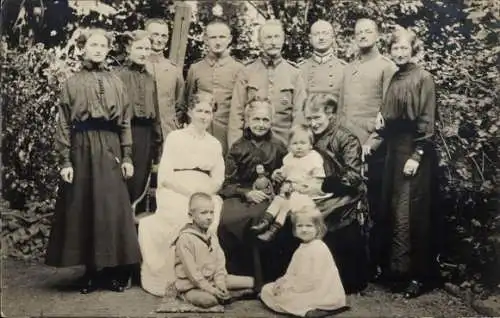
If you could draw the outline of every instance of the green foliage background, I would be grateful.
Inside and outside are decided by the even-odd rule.
[[[254,1],[254,5],[262,14],[279,18],[284,24],[287,36],[283,53],[286,58],[296,62],[306,57],[311,50],[308,40],[309,26],[319,18],[331,21],[336,32],[336,52],[340,58],[351,61],[356,53],[352,40],[354,23],[357,18],[370,17],[378,22],[382,35],[380,42],[381,52],[387,53],[387,38],[395,24],[412,28],[425,43],[425,52],[420,61],[434,76],[438,88],[439,122],[435,140],[440,156],[440,206],[447,216],[445,227],[446,232],[441,259],[443,274],[449,280],[472,286],[480,293],[484,285],[495,288],[500,282],[497,272],[500,240],[498,204],[499,146],[498,131],[500,126],[498,65],[500,49],[498,42],[500,28],[497,8],[494,1],[434,1],[430,0],[404,1],[383,0],[375,1],[350,1],[316,0],[312,1]],[[59,86],[65,75],[78,69],[77,48],[71,44],[71,35],[77,27],[100,26],[116,33],[143,27],[145,18],[164,17],[172,25],[175,7],[172,1],[136,0],[101,1],[117,9],[117,13],[107,16],[94,12],[81,17],[69,9],[65,22],[55,26],[42,22],[35,29],[28,9],[26,22],[12,32],[2,41],[1,74],[1,90],[4,127],[2,134],[3,196],[12,210],[3,217],[2,237],[10,255],[27,258],[40,258],[43,253],[49,227],[48,217],[53,210],[58,181],[58,165],[53,146],[54,124]],[[232,54],[243,61],[255,58],[259,50],[250,38],[255,25],[245,17],[247,6],[243,1],[217,1],[224,8],[224,16],[233,28]],[[199,3],[196,21],[191,22],[185,68],[205,54],[201,36],[205,24],[213,18],[211,10],[216,1],[203,1]],[[111,66],[119,65],[124,59],[122,46],[118,37],[109,62]],[[32,45],[24,39],[38,39],[46,44]]]

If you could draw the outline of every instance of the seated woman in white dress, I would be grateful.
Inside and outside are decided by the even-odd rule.
[[[188,106],[188,113],[191,123],[185,128],[171,132],[166,139],[158,173],[158,186],[156,194],[157,202],[157,210],[155,214],[142,219],[139,224],[139,242],[143,259],[141,270],[141,285],[147,292],[159,296],[165,295],[167,289],[175,280],[174,269],[175,253],[173,243],[182,227],[189,221],[188,212],[188,203],[190,195],[196,192],[203,192],[212,194],[215,205],[215,218],[210,230],[217,230],[222,201],[216,194],[221,187],[224,177],[224,164],[221,145],[218,140],[205,131],[211,123],[213,115],[213,101],[195,96]]]

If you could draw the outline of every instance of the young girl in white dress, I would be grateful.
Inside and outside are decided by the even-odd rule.
[[[295,315],[302,317],[321,317],[329,314],[333,311],[346,307],[346,297],[333,256],[328,248],[321,239],[326,232],[326,228],[321,213],[315,208],[308,206],[303,209],[292,214],[293,232],[302,242],[295,252],[285,274],[274,282],[264,285],[260,294],[261,299],[268,307],[277,312]]]

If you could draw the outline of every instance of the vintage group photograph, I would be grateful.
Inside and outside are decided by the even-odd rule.
[[[0,91],[1,317],[500,317],[500,209],[499,204],[500,54],[500,2],[493,0],[262,0],[250,1],[210,0],[188,1],[158,0],[1,0]]]

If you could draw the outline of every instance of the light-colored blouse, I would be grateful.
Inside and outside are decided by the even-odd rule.
[[[197,170],[205,172],[210,178],[214,189],[220,189],[224,180],[224,172],[225,170],[221,144],[215,137],[206,132],[200,136],[196,134],[191,124],[187,127],[179,130],[172,131],[167,137],[164,146],[164,153],[158,173],[158,185],[167,180],[171,182],[179,178],[175,172]],[[188,180],[177,180],[181,182],[188,182]]]

